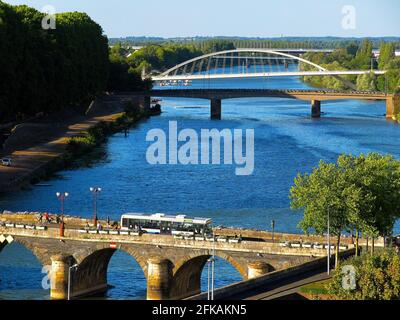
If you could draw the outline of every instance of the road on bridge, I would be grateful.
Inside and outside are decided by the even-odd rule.
[[[278,280],[269,284],[265,286],[261,286],[256,289],[250,290],[246,292],[242,292],[239,294],[235,294],[229,297],[229,300],[270,300],[281,299],[291,295],[297,293],[302,286],[308,285],[313,283],[330,279],[331,277],[327,275],[326,267],[322,266],[322,267],[309,271],[302,273],[304,274],[293,276],[288,276],[283,279]]]

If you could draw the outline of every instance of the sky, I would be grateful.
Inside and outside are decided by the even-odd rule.
[[[43,7],[50,5],[54,7],[56,12],[75,11],[86,12],[103,27],[105,34],[109,37],[144,36],[171,37],[218,36],[267,37],[296,36],[326,36],[361,37],[400,36],[400,0],[256,0],[198,0],[78,0],[2,0],[10,4],[25,4],[42,11]]]

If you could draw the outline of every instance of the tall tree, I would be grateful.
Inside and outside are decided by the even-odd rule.
[[[296,177],[294,184],[290,191],[291,205],[292,209],[304,209],[304,216],[299,226],[304,232],[309,233],[313,231],[320,235],[328,232],[328,221],[330,228],[330,234],[336,236],[336,250],[335,254],[336,266],[338,263],[338,253],[342,232],[346,230],[349,224],[349,211],[354,205],[352,202],[357,200],[357,193],[351,186],[347,186],[342,173],[335,164],[328,164],[321,160],[318,168],[315,168],[311,174],[301,174]]]

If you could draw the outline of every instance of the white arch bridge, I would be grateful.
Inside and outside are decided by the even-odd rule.
[[[160,75],[153,76],[151,80],[160,82],[163,85],[168,85],[179,82],[188,82],[194,80],[226,79],[233,78],[260,78],[277,77],[300,76],[333,76],[337,77],[347,75],[357,75],[366,74],[372,72],[377,75],[385,74],[386,71],[378,70],[329,70],[312,62],[297,56],[284,52],[265,49],[236,49],[207,54],[184,62],[166,71]]]

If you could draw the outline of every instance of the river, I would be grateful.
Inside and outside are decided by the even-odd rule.
[[[120,133],[113,135],[105,146],[101,146],[106,155],[87,167],[59,172],[47,182],[50,186],[33,188],[0,198],[0,209],[15,211],[42,211],[59,212],[60,205],[54,194],[58,191],[68,191],[70,195],[65,204],[67,214],[92,217],[92,199],[88,187],[101,186],[103,190],[98,199],[99,214],[103,219],[107,216],[117,220],[124,212],[146,212],[184,213],[188,215],[212,218],[217,225],[264,229],[269,229],[272,219],[276,220],[276,230],[284,232],[299,232],[297,225],[302,216],[301,212],[290,211],[289,190],[295,176],[300,172],[310,172],[320,160],[335,161],[341,153],[367,153],[373,151],[392,154],[398,159],[400,155],[400,127],[384,118],[385,104],[381,102],[343,101],[322,102],[322,119],[310,119],[310,103],[294,100],[262,98],[223,100],[222,121],[210,121],[209,116],[209,102],[205,100],[163,98],[163,114],[141,122],[132,128],[127,139]],[[255,168],[252,176],[235,176],[235,166],[227,165],[149,165],[146,160],[146,150],[151,143],[145,141],[148,130],[159,128],[167,131],[171,120],[177,121],[179,129],[192,128],[198,132],[202,129],[255,129]],[[18,244],[10,244],[0,254],[0,299],[47,299],[50,293],[41,287],[43,277],[42,266],[28,250]],[[144,299],[146,292],[146,283],[143,273],[133,258],[122,252],[117,252],[111,260],[108,273],[109,283],[116,286],[107,293],[108,299]],[[308,87],[296,78],[284,78],[268,80],[253,79],[227,80],[194,83],[193,87],[234,88],[286,88],[299,89]],[[238,272],[224,260],[218,260],[216,266],[216,286],[219,287],[240,280]],[[206,290],[207,278],[203,272],[202,289]]]

